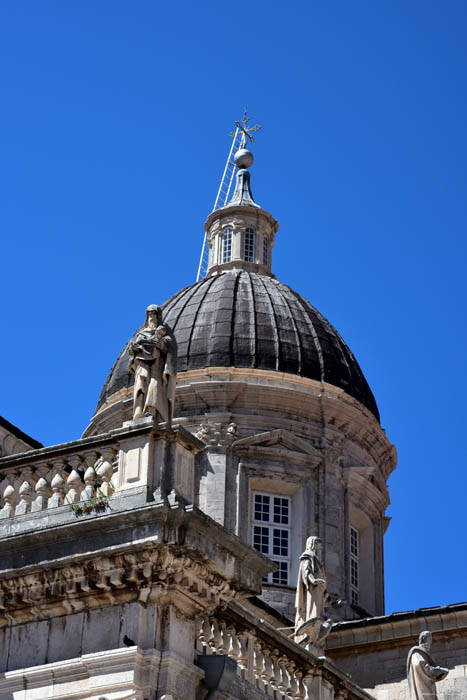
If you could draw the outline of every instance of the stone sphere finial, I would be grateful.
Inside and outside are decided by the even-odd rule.
[[[239,168],[247,168],[251,166],[254,160],[253,153],[247,149],[241,148],[235,153],[234,158],[235,165]]]

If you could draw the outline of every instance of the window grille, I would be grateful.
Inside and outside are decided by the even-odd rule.
[[[244,234],[244,260],[248,262],[255,262],[255,230],[252,228],[246,228]]]
[[[268,267],[269,263],[269,241],[266,237],[263,240],[263,262],[264,266]]]
[[[222,264],[227,263],[231,261],[232,257],[232,227],[229,226],[224,229],[222,235]]]
[[[252,538],[253,547],[273,560],[278,567],[276,571],[266,577],[263,581],[279,585],[288,585],[291,562],[291,542],[290,521],[291,515],[290,498],[271,494],[253,493]]]
[[[351,526],[350,529],[350,588],[351,604],[359,604],[359,561],[359,548],[360,550],[359,534],[358,530]]]

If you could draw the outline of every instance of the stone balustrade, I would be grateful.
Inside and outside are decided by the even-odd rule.
[[[190,503],[194,497],[194,456],[204,448],[204,444],[181,426],[160,426],[150,417],[131,422],[112,431],[80,440],[0,458],[0,537],[17,533],[17,527],[10,526],[12,517],[28,514],[28,526],[33,527],[33,521],[42,520],[41,528],[52,524],[50,518],[40,518],[40,511],[46,511],[57,525],[58,510],[53,518],[51,510],[65,505],[77,515],[96,513],[106,510],[109,497],[115,493],[121,497],[118,505],[114,497],[112,510],[140,507],[149,501],[180,497]],[[21,528],[26,525],[22,517]]]
[[[104,504],[116,487],[114,474],[117,470],[119,445],[117,440],[101,440],[91,439],[84,443],[67,443],[7,457],[0,460],[0,519],[46,510],[68,504],[76,509],[83,503]]]
[[[282,700],[307,700],[312,698],[312,685],[314,677],[313,669],[299,665],[279,647],[244,627],[235,624],[231,622],[213,617],[204,617],[201,624],[198,651],[207,654],[225,654],[236,661],[238,675],[251,683],[266,695]]]
[[[254,619],[251,613],[238,604],[232,603],[228,610],[216,616],[206,616],[201,620],[196,648],[199,654],[220,654],[230,656],[237,664],[237,675],[254,686],[258,694],[281,700],[345,700],[368,699],[372,697],[353,684],[348,676],[337,668],[330,660],[324,657],[319,658],[297,645],[284,634],[263,620]],[[231,617],[232,605],[236,613]]]

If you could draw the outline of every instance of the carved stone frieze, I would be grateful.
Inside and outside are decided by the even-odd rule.
[[[210,568],[207,561],[186,548],[170,544],[164,545],[156,544],[136,551],[125,551],[117,554],[91,558],[83,558],[78,563],[70,562],[63,566],[51,565],[24,572],[6,575],[0,579],[0,627],[10,624],[17,624],[36,619],[42,619],[116,603],[137,600],[146,603],[170,604],[179,609],[187,616],[193,616],[202,612],[212,613],[220,606],[225,605],[237,595],[238,588],[235,582],[224,577]]]

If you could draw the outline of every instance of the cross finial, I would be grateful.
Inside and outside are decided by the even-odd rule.
[[[255,126],[248,128],[248,124],[250,120],[247,114],[247,110],[245,106],[243,117],[241,121],[235,121],[236,127],[242,131],[242,136],[240,148],[245,148],[247,141],[247,137],[252,143],[254,140],[254,136],[253,138],[252,133],[259,131],[261,128],[261,126],[257,124]],[[230,134],[231,138],[235,136],[235,131]]]

